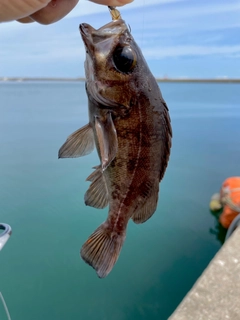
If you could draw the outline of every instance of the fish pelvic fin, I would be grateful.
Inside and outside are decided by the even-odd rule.
[[[86,182],[87,181],[93,182],[95,179],[99,178],[99,176],[101,173],[101,166],[99,165],[97,166],[95,166],[91,169],[96,169],[86,178]]]
[[[83,156],[88,154],[92,152],[94,148],[94,136],[92,128],[89,123],[87,124],[70,135],[60,149],[59,148],[58,158],[74,158]]]
[[[125,231],[121,234],[110,230],[108,226],[107,221],[97,228],[94,232],[83,245],[80,252],[81,256],[84,261],[95,269],[99,278],[103,278],[107,276],[110,272],[115,264],[118,258],[123,244],[125,239]]]
[[[95,170],[86,180],[92,182],[89,187],[84,197],[85,203],[86,205],[94,207],[100,209],[104,208],[108,205],[109,201],[109,196],[107,186],[104,179],[101,167],[97,166],[96,168],[95,166]]]
[[[154,188],[153,188],[152,192],[149,197],[142,206],[135,211],[132,217],[133,222],[137,224],[143,223],[147,221],[154,213],[156,211],[158,200],[159,185],[158,182]]]

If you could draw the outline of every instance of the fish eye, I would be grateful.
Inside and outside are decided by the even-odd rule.
[[[129,73],[132,71],[136,64],[137,60],[135,52],[134,52],[130,46],[125,46],[121,47],[117,47],[114,52],[113,55],[113,61],[115,65],[115,66],[120,72],[125,73]]]

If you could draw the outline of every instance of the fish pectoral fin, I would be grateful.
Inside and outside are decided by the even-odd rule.
[[[144,203],[142,207],[138,208],[131,218],[134,222],[134,223],[138,224],[143,223],[149,219],[154,213],[156,211],[158,199],[159,186],[158,182],[154,188],[153,188],[152,192],[149,197]]]
[[[74,158],[83,156],[88,154],[92,152],[94,148],[94,137],[92,127],[88,124],[73,133],[68,137],[66,141],[59,150],[58,157],[61,158]]]
[[[116,130],[112,119],[111,113],[108,113],[105,119],[100,118],[96,117],[95,120],[95,127],[98,141],[99,145],[101,161],[102,170],[105,170],[116,156],[116,155],[118,148],[118,143]]]
[[[121,234],[115,233],[117,232],[112,231],[108,228],[108,224],[105,222],[97,228],[94,232],[83,245],[80,253],[83,260],[95,269],[99,277],[102,278],[106,277],[112,269],[116,262],[118,258],[123,244],[125,239],[125,231]]]
[[[104,180],[103,174],[100,166],[98,166],[94,172],[85,180],[89,181],[93,181],[92,182],[89,187],[89,188],[85,194],[84,198],[85,202],[86,205],[91,206],[95,208],[101,209],[106,207],[108,205],[109,201],[109,197],[108,190],[106,184]]]

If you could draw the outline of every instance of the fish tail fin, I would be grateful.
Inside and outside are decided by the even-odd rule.
[[[99,277],[99,278],[103,278],[107,276],[110,271],[111,271],[119,256],[123,243],[125,239],[125,230],[121,235],[109,228],[107,221],[97,228],[94,232],[83,245],[80,253],[83,260],[95,269]]]

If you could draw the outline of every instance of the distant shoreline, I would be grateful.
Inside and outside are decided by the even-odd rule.
[[[31,77],[33,78],[27,77],[0,77],[0,82],[43,82],[47,81],[52,82],[74,82],[85,81],[85,78],[81,77],[77,78],[68,78],[38,77]],[[173,82],[194,83],[240,83],[240,77],[239,79],[229,78],[210,78],[212,79],[204,78],[156,78],[157,82]]]

